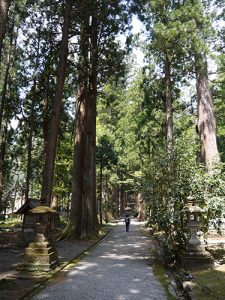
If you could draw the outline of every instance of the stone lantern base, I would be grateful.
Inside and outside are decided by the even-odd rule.
[[[214,261],[211,255],[208,251],[204,251],[204,250],[202,251],[190,251],[186,252],[182,258],[181,262],[181,266],[185,269],[201,268],[214,268]]]
[[[24,254],[23,254],[21,263],[18,264],[17,269],[23,271],[35,271],[46,272],[50,271],[54,269],[59,265],[58,256],[57,250],[48,242],[43,233],[38,233],[34,242],[30,243],[29,245],[25,250]]]

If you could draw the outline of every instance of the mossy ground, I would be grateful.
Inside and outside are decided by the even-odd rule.
[[[166,295],[168,299],[169,300],[176,300],[176,297],[170,293],[169,286],[170,288],[170,280],[163,265],[159,262],[156,262],[153,266],[153,272],[158,281],[161,283],[165,290]]]
[[[22,221],[20,219],[16,218],[9,218],[9,219],[2,221],[0,221],[0,230],[8,229],[12,229],[18,227],[20,227],[22,225]]]
[[[198,270],[192,271],[192,275],[194,276],[192,293],[196,300],[224,300],[225,298],[225,265],[221,265],[221,266],[214,270]]]
[[[225,249],[218,248],[216,249],[207,249],[212,255],[215,261],[221,265],[214,270],[210,269],[197,269],[189,270],[188,273],[190,272],[194,279],[192,280],[190,285],[191,287],[190,295],[192,295],[194,300],[225,300]],[[163,272],[162,266],[155,266],[154,269],[155,275],[162,284],[167,292],[169,286],[168,281],[165,275],[165,271]],[[159,232],[153,236],[155,236],[161,240],[162,240],[162,236],[161,232]],[[168,299],[177,299],[173,297],[167,294]]]

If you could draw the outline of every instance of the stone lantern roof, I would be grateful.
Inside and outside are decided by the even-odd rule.
[[[184,212],[191,213],[201,213],[205,212],[205,210],[196,205],[192,205],[194,206],[189,206],[184,209]]]
[[[183,210],[185,212],[191,214],[200,214],[205,212],[205,210],[200,207],[199,206],[194,204],[194,198],[192,196],[188,196],[187,199],[187,203]]]

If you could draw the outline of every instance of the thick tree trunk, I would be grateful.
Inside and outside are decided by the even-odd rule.
[[[67,64],[68,48],[68,43],[70,23],[70,17],[72,9],[71,1],[68,0],[66,3],[64,21],[62,37],[59,59],[59,65],[57,73],[57,77],[55,93],[55,98],[50,126],[47,145],[45,160],[43,176],[42,188],[41,197],[43,203],[50,206],[52,193],[52,189],[54,170],[54,165],[55,161],[57,144],[57,140],[61,119],[62,103],[64,82],[65,80]]]
[[[97,56],[97,48],[93,49],[93,38],[89,39],[90,28],[89,23],[89,17],[84,15],[81,26],[80,41],[79,70],[78,81],[77,109],[76,110],[76,126],[75,137],[74,158],[73,181],[72,189],[71,212],[70,222],[66,230],[65,235],[70,239],[76,238],[80,239],[85,238],[93,238],[97,233],[98,221],[97,221],[96,198],[96,145],[96,109],[97,87],[97,77],[96,62],[93,56],[94,50]],[[88,43],[91,39],[91,45]],[[89,62],[89,55],[90,57],[90,65]],[[89,54],[89,48],[91,52]]]
[[[68,239],[79,239],[85,237],[87,233],[85,222],[87,214],[86,199],[84,198],[85,182],[85,177],[84,179],[85,171],[86,144],[87,134],[87,112],[88,90],[88,59],[89,37],[87,33],[88,28],[89,24],[89,19],[84,20],[80,30],[80,48],[78,70],[78,90],[76,102],[76,122],[75,133],[74,156],[73,176],[72,187],[71,210],[70,221],[66,230],[65,234]]]
[[[3,45],[4,35],[5,37],[6,26],[8,14],[9,9],[11,0],[0,0],[0,62],[1,60],[1,54]]]
[[[196,56],[196,75],[197,83],[196,81],[198,104],[198,130],[200,139],[201,147],[201,159],[204,164],[209,172],[211,172],[213,168],[214,163],[218,163],[220,160],[219,153],[217,148],[216,131],[216,121],[214,113],[213,100],[211,92],[209,86],[207,72],[207,64],[203,56],[200,54]]]

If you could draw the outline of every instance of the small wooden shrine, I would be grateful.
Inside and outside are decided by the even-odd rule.
[[[54,210],[50,208],[45,206],[41,206],[41,201],[37,199],[29,198],[28,197],[28,201],[25,202],[19,209],[16,213],[17,214],[22,214],[23,216],[22,230],[24,231],[27,228],[32,228],[35,232],[36,224],[41,222],[41,217],[42,219],[44,218],[49,230],[53,229],[55,228],[57,223],[58,223],[59,217],[58,213]]]
[[[22,229],[24,232],[24,229],[29,228],[35,228],[36,220],[36,216],[30,212],[30,210],[40,205],[40,200],[31,198],[27,198],[29,199],[20,207],[16,213],[16,214],[20,214],[24,216],[23,217]]]

